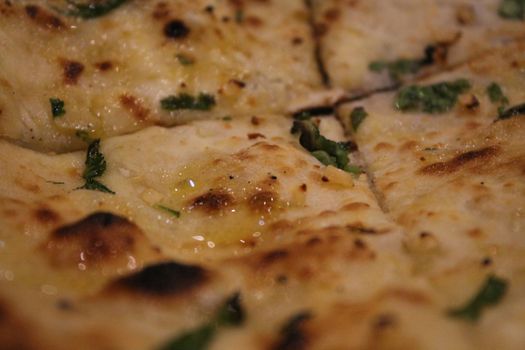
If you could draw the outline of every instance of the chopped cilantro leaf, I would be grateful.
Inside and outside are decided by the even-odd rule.
[[[392,80],[400,80],[402,75],[413,74],[417,72],[422,66],[420,59],[398,59],[393,61],[374,61],[369,64],[369,69],[374,72],[382,72],[383,70],[387,70]]]
[[[115,194],[115,192],[111,190],[103,184],[96,180],[92,179],[90,180],[86,180],[86,183],[78,189],[82,189],[93,190],[112,194]]]
[[[203,350],[207,349],[219,328],[227,326],[238,326],[242,324],[245,317],[240,300],[240,293],[235,293],[234,295],[227,299],[217,312],[213,320],[201,326],[177,336],[162,346],[157,349],[160,350]]]
[[[374,72],[380,72],[387,68],[388,64],[386,61],[373,61],[369,64],[368,69]]]
[[[196,62],[192,58],[186,55],[182,54],[177,54],[176,57],[180,64],[185,66],[194,64]]]
[[[214,326],[209,323],[194,330],[192,330],[182,334],[171,341],[170,341],[163,346],[158,349],[160,350],[203,350],[207,349],[209,344],[212,340],[215,335],[216,330]]]
[[[369,70],[379,73],[385,70],[387,70],[392,80],[396,81],[400,81],[403,75],[412,74],[416,73],[425,66],[430,65],[434,63],[434,55],[442,44],[435,45],[429,45],[425,48],[423,57],[411,59],[401,58],[391,61],[384,61],[380,60],[371,62],[369,65]]]
[[[94,177],[99,177],[105,172],[106,168],[106,163],[105,159],[103,155],[99,150],[100,144],[100,139],[97,139],[90,144],[88,148],[86,162],[85,160],[86,167],[83,176],[86,180],[96,178]]]
[[[171,111],[184,109],[203,110],[210,110],[216,103],[215,99],[212,95],[201,93],[196,97],[193,96],[186,93],[182,93],[177,96],[172,95],[165,98],[161,100],[161,107],[166,110]]]
[[[509,101],[507,97],[504,94],[501,88],[497,83],[493,82],[487,87],[487,93],[492,103],[497,103],[501,105],[498,108],[498,114],[499,116],[503,115],[504,112],[505,114],[505,107],[508,105]]]
[[[82,140],[87,143],[91,143],[93,141],[90,137],[88,132],[84,130],[78,130],[75,132],[75,136],[76,136]]]
[[[326,152],[322,150],[317,150],[319,151],[312,151],[311,154],[318,160],[325,165],[331,165],[337,167],[337,160],[336,158],[331,156]]]
[[[398,93],[395,99],[394,104],[395,108],[402,111],[419,110],[429,113],[443,113],[449,111],[456,103],[459,95],[469,90],[471,86],[467,79],[459,79],[451,82],[442,82],[424,86],[412,85],[402,88]]]
[[[240,293],[236,293],[229,298],[219,310],[216,317],[216,321],[217,325],[222,326],[236,326],[240,325],[244,322],[245,316],[243,309],[241,304]]]
[[[95,178],[102,176],[106,169],[106,162],[103,154],[99,151],[100,145],[100,138],[90,143],[87,152],[85,163],[85,169],[82,177],[83,177],[86,183],[82,186],[78,188],[81,189],[95,190],[108,193],[115,194],[115,193],[97,180]]]
[[[508,284],[505,280],[490,274],[487,278],[484,284],[478,292],[465,306],[451,310],[447,313],[453,317],[463,318],[469,321],[473,322],[480,318],[483,308],[497,304],[504,296],[507,290]]]
[[[507,19],[516,20],[521,20],[525,19],[525,0],[502,0],[498,9],[498,13],[500,17]]]
[[[66,15],[83,18],[84,19],[90,19],[98,17],[105,15],[115,9],[127,2],[129,0],[90,0],[85,2],[81,2],[76,0],[67,0],[69,11],[66,12]]]
[[[51,107],[51,111],[53,118],[55,118],[63,116],[66,112],[64,108],[65,104],[63,100],[56,98],[50,98],[49,100]]]
[[[179,211],[172,209],[163,205],[157,204],[154,207],[160,210],[162,210],[176,217],[177,218],[179,218],[181,214],[180,213]]]
[[[362,168],[356,165],[348,164],[348,166],[347,164],[343,170],[350,173],[357,175],[358,175],[364,172]]]
[[[487,87],[487,93],[492,103],[499,103],[506,104],[509,102],[507,97],[504,94],[501,88],[497,83],[493,82]]]
[[[299,140],[300,144],[322,163],[326,165],[331,165],[348,172],[358,174],[362,172],[358,167],[352,166],[349,163],[347,147],[345,143],[332,141],[321,135],[317,126],[313,122],[308,120],[298,121],[296,120],[293,125],[291,132],[300,134]]]
[[[521,103],[523,104],[516,105],[511,107],[506,110],[499,110],[499,116],[496,120],[502,120],[517,116],[521,116],[525,115],[525,103]]]
[[[368,115],[368,114],[363,107],[355,107],[352,111],[350,115],[351,122],[352,128],[355,132],[363,121]]]

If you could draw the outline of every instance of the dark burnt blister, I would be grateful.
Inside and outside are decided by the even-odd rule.
[[[209,278],[206,270],[201,267],[193,265],[186,265],[178,262],[170,261],[148,266],[142,270],[134,274],[122,278],[114,282],[114,285],[128,290],[148,295],[161,296],[166,296],[177,295],[188,291],[204,283]]]

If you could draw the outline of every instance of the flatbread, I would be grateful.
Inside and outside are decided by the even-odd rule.
[[[85,152],[45,155],[5,142],[1,143],[1,239],[5,253],[1,256],[3,322],[9,326],[11,337],[0,338],[6,346],[20,343],[28,348],[69,348],[74,339],[79,348],[155,348],[180,333],[209,319],[220,302],[236,290],[241,292],[248,321],[242,331],[221,334],[225,339],[218,338],[216,348],[228,348],[239,342],[248,348],[263,348],[279,341],[279,330],[288,319],[304,309],[315,313],[336,302],[366,304],[378,294],[397,300],[396,290],[424,294],[424,286],[410,285],[408,261],[402,252],[401,232],[382,212],[369,189],[365,174],[356,176],[320,163],[300,146],[290,131],[291,120],[269,116],[231,121],[204,121],[169,129],[151,127],[131,135],[112,138],[102,142],[101,150],[108,167],[99,180],[116,194],[81,189]],[[341,141],[343,131],[328,117],[320,122],[326,136]],[[430,300],[424,307],[431,315],[435,308]],[[27,334],[24,338],[11,336],[14,332]],[[166,208],[180,212],[179,218]],[[285,305],[282,298],[292,298]]]
[[[523,237],[525,70],[524,43],[505,41],[520,35],[524,25],[519,19],[504,21],[496,16],[500,4],[490,0],[473,3],[424,1],[410,4],[365,2],[247,0],[187,1],[90,1],[35,1],[0,1],[0,349],[109,349],[196,350],[245,349],[262,350],[525,349],[525,249]],[[366,71],[340,69],[329,50],[337,42],[365,62],[383,46],[369,32],[383,31],[400,10],[402,47],[410,60],[433,39],[432,65],[427,64],[396,91],[356,96],[404,80],[379,74],[380,78],[359,77]],[[366,23],[367,47],[362,49],[345,28],[348,23]],[[444,36],[456,32],[460,18],[462,35],[451,44]],[[311,34],[329,20],[327,31],[318,38]],[[373,58],[396,60],[400,52],[393,52]],[[321,81],[326,66],[332,89]]]
[[[100,138],[132,132],[151,125],[169,126],[200,118],[252,115],[259,113],[284,113],[291,103],[300,103],[323,88],[314,57],[307,10],[302,0],[280,2],[250,1],[128,1],[103,16],[85,20],[61,14],[67,9],[64,1],[40,1],[1,2],[0,7],[0,49],[3,53],[0,63],[1,84],[0,95],[0,135],[34,149],[59,152],[81,149],[83,142],[78,136],[78,131]],[[170,111],[161,107],[161,100],[171,96],[181,98],[182,94],[195,99]],[[63,100],[65,114],[53,117],[50,102],[51,98]],[[201,93],[208,97],[199,101]]]
[[[525,30],[522,21],[505,18],[498,15],[501,0],[464,1],[450,0],[426,0],[416,1],[406,0],[382,1],[378,0],[358,1],[334,0],[313,0],[315,18],[320,44],[320,54],[331,84],[348,90],[352,96],[395,85],[398,79],[405,80],[463,62],[495,47],[503,45],[512,39],[524,38]],[[373,71],[368,67],[374,62],[395,62],[401,59],[415,61],[427,60],[412,74],[401,74],[394,80],[387,70]],[[425,52],[427,47],[433,47],[431,52]]]
[[[498,83],[508,100],[508,107],[521,104],[525,99],[523,84],[523,46],[518,44],[471,61],[455,70],[416,82],[420,86],[466,78],[472,87],[460,97],[450,112],[432,114],[421,111],[396,111],[394,105],[397,92],[381,94],[341,107],[339,112],[355,139],[373,177],[376,190],[381,194],[384,208],[404,230],[407,252],[413,257],[415,273],[423,275],[432,283],[442,298],[452,306],[474,294],[487,272],[506,277],[510,286],[509,294],[501,306],[489,312],[475,333],[480,347],[489,349],[496,347],[513,349],[523,346],[525,340],[519,334],[510,332],[511,328],[524,326],[516,316],[525,304],[525,293],[523,288],[524,248],[523,231],[525,223],[522,214],[524,185],[522,179],[525,156],[523,136],[525,121],[521,115],[498,117],[498,103],[491,102],[486,89],[493,81]],[[355,130],[351,124],[350,112],[357,106],[363,107],[368,115]],[[477,107],[473,108],[471,103],[475,98]]]

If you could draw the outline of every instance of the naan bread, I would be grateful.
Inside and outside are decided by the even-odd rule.
[[[483,0],[477,1],[459,0],[395,0],[391,1],[373,0],[360,1],[336,0],[313,0],[315,18],[320,44],[320,54],[332,85],[348,90],[352,95],[357,95],[397,84],[385,68],[379,73],[368,68],[374,62],[392,63],[402,59],[412,61],[424,61],[416,71],[417,76],[463,62],[495,47],[500,46],[512,39],[525,37],[525,28],[521,20],[503,18],[497,13],[502,0]],[[415,74],[402,74],[398,77],[402,80],[412,78]],[[430,46],[432,51],[425,53],[425,49]]]
[[[300,103],[323,88],[314,57],[307,10],[302,0],[278,1],[194,1],[162,0],[128,1],[103,16],[87,19],[64,15],[66,1],[39,1],[0,1],[0,111],[0,135],[34,149],[61,152],[80,149],[84,142],[75,134],[80,130],[98,138],[128,133],[153,125],[169,126],[201,118],[234,116],[287,111],[289,104]],[[181,109],[169,111],[161,107],[161,100],[171,96],[179,98],[186,93]],[[53,118],[50,98],[63,100],[65,114]]]
[[[439,316],[441,311],[424,284],[410,279],[411,269],[402,247],[401,232],[382,212],[369,189],[366,175],[355,176],[333,167],[323,165],[301,147],[290,132],[291,120],[270,116],[229,121],[204,121],[169,129],[151,127],[131,135],[112,138],[102,142],[101,150],[108,167],[99,180],[116,194],[81,189],[85,152],[46,155],[5,142],[0,143],[1,194],[0,211],[2,254],[0,258],[2,309],[4,334],[0,333],[3,347],[53,349],[69,348],[74,341],[77,348],[157,348],[170,339],[209,320],[221,302],[235,291],[240,291],[247,318],[244,328],[221,331],[211,349],[239,347],[254,349],[277,348],[282,339],[279,330],[291,317],[305,310],[312,314],[312,330],[305,333],[314,348],[324,348],[326,320],[317,324],[317,315],[324,317],[340,304],[351,314],[354,306],[368,314],[367,328],[373,327],[389,304],[411,305],[439,325],[451,322]],[[342,131],[333,118],[327,117],[320,121],[324,135],[342,141]],[[334,341],[345,347],[347,336],[334,328]],[[412,328],[402,328],[396,333],[405,345]],[[365,344],[375,340],[360,336],[354,343]],[[363,324],[347,325],[361,335]],[[464,335],[458,333],[452,341],[460,341]],[[404,313],[402,307],[386,310]],[[437,335],[447,327],[436,326]],[[27,334],[22,338],[12,334]]]
[[[499,19],[496,1],[462,2],[366,2],[246,0],[188,1],[93,0],[87,8],[74,1],[0,1],[0,349],[107,349],[198,350],[243,349],[264,350],[523,349],[525,320],[524,171],[525,47],[519,43],[480,54],[522,34],[524,22]],[[405,98],[419,98],[417,86],[337,106],[338,115],[353,140],[349,141],[332,111],[343,90],[323,86],[316,59],[326,67],[332,83],[352,95],[391,85],[389,74],[367,73],[369,60],[419,59],[428,43],[434,45],[420,74],[445,69],[443,73],[414,82],[420,87],[441,82],[438,102],[425,107],[434,113],[394,110],[395,95],[405,92]],[[316,45],[310,31],[314,21],[327,29]],[[400,29],[395,49],[380,38],[392,38],[394,17]],[[364,41],[345,29],[363,24]],[[348,48],[353,61],[345,61]]]
[[[441,297],[452,306],[459,305],[473,295],[489,271],[509,280],[509,293],[501,305],[489,312],[474,330],[478,348],[520,349],[525,345],[525,338],[515,330],[523,328],[523,312],[525,305],[525,280],[524,239],[525,221],[523,216],[525,187],[523,180],[525,165],[525,118],[519,113],[512,117],[498,118],[498,103],[491,102],[486,88],[494,82],[498,83],[508,100],[506,108],[525,102],[524,47],[518,44],[471,61],[455,70],[416,82],[420,86],[466,78],[472,87],[460,97],[450,113],[432,114],[419,111],[397,111],[394,107],[396,92],[375,95],[367,99],[342,106],[339,111],[367,163],[377,191],[382,197],[384,207],[405,232],[405,245],[414,262],[415,273],[429,280]],[[349,114],[357,106],[364,108],[368,115],[354,131]]]

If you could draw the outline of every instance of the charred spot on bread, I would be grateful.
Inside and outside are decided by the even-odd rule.
[[[170,39],[182,39],[186,37],[190,34],[190,30],[188,26],[181,20],[177,19],[173,19],[166,23],[164,27],[163,32],[166,37]]]
[[[55,211],[49,208],[45,207],[40,207],[34,211],[34,216],[38,222],[44,224],[52,223],[56,223],[61,220],[60,219],[60,215]]]
[[[250,197],[248,203],[250,208],[257,212],[271,212],[272,208],[277,200],[277,193],[269,191],[261,191],[257,192]]]
[[[95,63],[95,67],[99,70],[103,72],[105,72],[111,70],[114,66],[113,62],[112,62],[109,60],[106,60],[102,61]]]
[[[204,268],[194,265],[188,265],[173,261],[168,261],[148,266],[140,271],[113,281],[110,286],[111,289],[118,289],[150,296],[172,296],[181,294],[189,291],[205,283],[209,278],[209,274]]]
[[[36,5],[25,5],[25,11],[28,17],[41,27],[48,29],[64,29],[65,25],[63,21],[58,17],[50,13],[46,10]]]
[[[144,121],[149,116],[149,111],[137,97],[128,94],[124,94],[119,97],[119,101],[121,105],[129,111],[133,117],[140,121]]]
[[[248,133],[247,136],[249,140],[253,140],[259,138],[266,138],[264,134],[258,133]]]
[[[277,261],[281,260],[289,256],[289,252],[283,249],[279,249],[266,253],[261,257],[260,262],[261,265],[268,265],[272,264]]]
[[[77,84],[80,77],[84,70],[84,65],[80,62],[72,60],[62,60],[61,64],[63,68],[63,80],[66,85],[73,85]]]
[[[466,165],[470,163],[476,162],[485,161],[496,156],[499,152],[499,148],[496,146],[490,146],[479,149],[462,153],[447,161],[443,162],[434,163],[421,168],[418,172],[424,175],[444,175],[453,173],[459,170]]]
[[[308,337],[306,332],[303,326],[305,322],[309,320],[312,316],[310,312],[305,311],[296,314],[289,318],[289,319],[281,329],[279,338],[277,342],[272,346],[271,350],[298,350],[307,349],[308,343]]]
[[[227,207],[233,203],[233,199],[232,195],[224,191],[220,190],[210,190],[210,191],[193,199],[191,203],[192,208],[200,209],[206,212],[216,212],[222,209]]]
[[[78,221],[58,228],[52,232],[44,247],[49,259],[53,265],[60,267],[71,267],[81,264],[86,268],[92,266],[99,266],[104,264],[121,260],[127,260],[127,255],[134,252],[139,239],[143,238],[143,233],[136,225],[125,218],[108,212],[96,212]],[[46,211],[39,214],[45,218],[55,217]]]

